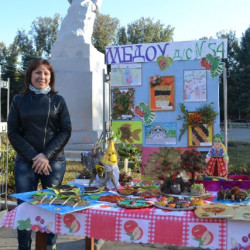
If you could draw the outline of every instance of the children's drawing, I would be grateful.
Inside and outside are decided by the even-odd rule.
[[[206,101],[206,88],[207,90],[206,83],[206,70],[185,70],[184,73],[184,101],[187,102],[193,102]]]
[[[139,102],[138,105],[134,106],[134,110],[133,111],[135,115],[142,119],[143,122],[145,126],[148,126],[152,124],[155,119],[156,115],[155,112],[151,112],[149,106],[149,104],[145,104],[144,102]]]
[[[175,122],[159,122],[157,123],[153,123],[149,126],[146,126],[145,129],[145,138],[146,144],[176,144],[176,128],[177,126]]]
[[[113,121],[112,124],[113,136],[120,140],[121,142],[125,143],[126,141],[133,144],[142,144],[142,122],[140,121]]]
[[[118,86],[116,87],[131,86],[139,86],[142,84],[141,81],[141,65],[140,63],[137,63],[133,64],[112,64],[111,67],[111,74],[110,72],[111,78],[111,86],[113,87]]]

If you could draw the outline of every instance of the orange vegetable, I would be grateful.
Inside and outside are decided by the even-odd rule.
[[[168,204],[169,207],[175,208],[176,206],[176,204]]]
[[[167,197],[163,197],[163,196],[159,199],[162,201],[168,201],[168,198]]]

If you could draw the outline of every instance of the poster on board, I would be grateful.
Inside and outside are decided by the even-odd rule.
[[[199,124],[201,125],[197,126],[188,125],[188,146],[197,147],[205,147],[212,146],[213,128],[213,124],[210,125],[206,124]],[[194,113],[196,112],[191,112]]]
[[[184,70],[184,101],[187,102],[198,102],[207,101],[207,91],[206,74],[206,70]]]
[[[153,123],[149,126],[146,126],[145,129],[145,140],[146,144],[176,144],[176,130],[177,126],[175,122],[159,122],[157,123]]]
[[[111,74],[110,72],[111,78],[111,86],[114,87],[136,86],[140,86],[142,84],[141,79],[141,63],[131,63],[129,64],[119,64],[111,65]]]
[[[150,79],[150,108],[151,110],[160,111],[171,111],[175,109],[174,101],[175,87],[175,80],[174,76],[163,76],[159,77],[162,78],[157,83],[157,84],[154,83],[152,84],[154,77],[155,76],[151,76]]]

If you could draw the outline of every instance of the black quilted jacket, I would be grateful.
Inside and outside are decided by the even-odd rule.
[[[36,95],[35,93],[31,92],[27,94],[19,94],[14,97],[11,105],[8,120],[8,137],[10,142],[19,155],[30,161],[39,153],[43,153],[49,159],[56,159],[64,154],[63,149],[71,135],[71,123],[69,113],[64,98],[60,95],[49,93],[47,95],[41,94]]]

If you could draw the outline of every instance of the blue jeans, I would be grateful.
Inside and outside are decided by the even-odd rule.
[[[45,189],[54,185],[60,185],[62,182],[65,173],[66,167],[65,157],[63,156],[56,160],[50,160],[49,163],[52,169],[52,172],[50,172],[50,175],[42,175],[35,173],[32,167],[32,162],[28,162],[20,156],[18,154],[15,161],[15,170],[14,168],[15,173],[16,193],[28,192],[37,190],[37,186],[40,179],[41,180],[42,188]],[[31,250],[31,231],[23,230],[18,230],[18,238],[19,250]],[[47,245],[54,245],[56,242],[56,235],[52,233],[47,235]],[[24,201],[18,199],[18,205]]]

